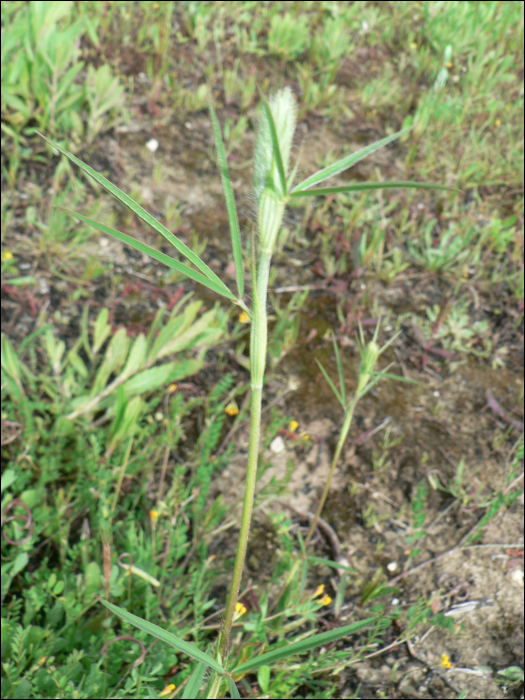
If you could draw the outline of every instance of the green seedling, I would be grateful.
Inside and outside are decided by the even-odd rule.
[[[271,20],[268,36],[268,46],[270,53],[283,57],[287,61],[297,58],[304,53],[309,43],[311,34],[307,17],[303,15],[299,16],[294,16],[290,13],[282,15],[278,14],[274,14]]]
[[[11,143],[6,151],[9,167],[1,166],[12,187],[16,185],[16,173],[21,160],[35,157],[27,138],[34,133],[34,126],[59,138],[69,135],[75,143],[88,144],[100,133],[123,121],[124,107],[124,89],[106,64],[96,69],[88,65],[86,78],[80,83],[77,78],[86,65],[80,59],[80,41],[88,35],[94,44],[98,43],[97,35],[88,18],[73,20],[72,3],[56,1],[35,3],[3,9],[2,24],[4,28],[4,11],[11,20],[9,30],[2,34],[2,113],[5,119],[2,129],[10,138]]]
[[[236,557],[224,617],[215,652],[208,653],[170,633],[105,601],[101,601],[106,607],[126,621],[172,646],[213,670],[207,692],[208,699],[220,697],[225,683],[229,683],[233,696],[235,692],[231,679],[232,674],[239,675],[338,640],[374,623],[376,618],[360,621],[351,625],[303,639],[298,638],[284,647],[279,646],[241,663],[229,661],[231,631],[237,605],[250,528],[256,481],[261,428],[261,411],[267,352],[267,294],[271,262],[286,206],[291,199],[384,188],[430,188],[435,186],[412,182],[377,183],[373,182],[315,189],[324,181],[339,174],[372,153],[394,141],[407,131],[398,132],[341,159],[293,186],[297,167],[291,171],[290,160],[297,110],[292,91],[288,88],[280,91],[268,102],[262,97],[255,153],[254,186],[257,209],[257,232],[253,234],[251,275],[253,303],[248,307],[244,293],[243,248],[221,132],[214,108],[210,108],[228,214],[237,285],[234,293],[210,268],[200,257],[127,195],[61,146],[43,137],[53,147],[65,156],[165,240],[192,265],[187,265],[121,232],[74,212],[64,211],[105,234],[112,236],[199,283],[240,307],[251,318],[250,353],[251,395],[250,438],[243,507]],[[381,377],[390,375],[374,371],[375,362],[383,350],[376,344],[377,332],[372,342],[362,348],[363,359],[358,388],[353,399],[347,404],[342,384],[338,397],[346,411],[342,434],[347,435],[355,404]],[[202,678],[202,665],[196,667],[194,688]],[[338,458],[345,440],[340,440]]]
[[[361,362],[356,390],[351,398],[347,400],[342,365],[339,351],[335,338],[333,338],[334,350],[338,372],[339,388],[338,390],[321,363],[317,362],[322,373],[344,411],[344,418],[338,441],[326,483],[313,520],[305,541],[307,547],[313,535],[330,489],[332,478],[350,429],[357,403],[383,378],[389,378],[411,383],[418,383],[395,375],[388,374],[387,371],[379,372],[375,371],[377,360],[395,339],[397,335],[393,336],[381,349],[378,345],[377,340],[380,325],[378,321],[372,340],[367,345],[360,325],[360,344]],[[389,370],[390,365],[385,369]]]
[[[432,233],[436,225],[436,221],[431,219],[425,227],[421,241],[414,243],[408,242],[409,251],[414,261],[422,267],[432,273],[438,273],[448,271],[454,266],[466,261],[470,253],[468,249],[473,237],[473,230],[455,235],[453,228],[447,230],[440,240],[439,245],[433,246]]]
[[[175,8],[172,3],[159,3],[144,6],[144,17],[138,32],[138,42],[144,52],[150,54],[146,66],[146,72],[151,80],[162,78],[167,72],[170,66],[169,59],[169,54],[172,20],[172,16]]]

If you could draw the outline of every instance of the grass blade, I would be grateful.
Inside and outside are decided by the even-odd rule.
[[[228,678],[229,688],[231,698],[240,700],[240,695],[236,686],[235,682],[234,682],[232,677],[231,676]]]
[[[343,405],[346,406],[346,398],[344,380],[341,362],[338,348],[334,334],[333,339],[334,349],[338,371],[340,385],[340,389],[342,400]]]
[[[374,143],[354,153],[347,156],[327,167],[315,173],[298,185],[292,190],[292,194],[305,190],[349,168],[372,153],[376,151],[407,133],[410,129],[405,129]]]
[[[244,283],[242,261],[242,252],[239,227],[234,197],[231,185],[225,152],[220,129],[216,114],[212,104],[210,104],[210,112],[215,138],[221,175],[225,197],[229,221],[233,255],[235,267],[238,293],[240,299],[243,299],[244,287]]]
[[[213,281],[191,268],[163,253],[135,239],[124,233],[108,227],[78,213],[59,207],[55,207],[68,214],[108,235],[112,236],[136,249],[136,250],[153,258],[170,268],[179,272],[214,291],[219,295],[224,296],[233,301],[236,301],[236,297],[223,285],[219,286]]]
[[[246,662],[233,669],[232,674],[235,675],[255,670],[264,665],[271,665],[276,662],[294,655],[303,654],[320,646],[337,641],[377,622],[382,617],[378,616],[370,619],[360,621],[347,626],[319,634],[313,636],[285,646],[280,646]]]
[[[324,376],[327,382],[341,405],[342,405],[343,409],[346,409],[346,406],[344,402],[342,397],[338,391],[324,368],[320,362],[316,358],[316,361]]]
[[[414,188],[421,189],[430,189],[443,190],[457,192],[462,192],[459,189],[445,186],[436,185],[428,183],[420,183],[412,181],[399,181],[397,182],[364,182],[338,187],[317,189],[311,190],[294,191],[289,195],[294,198],[299,197],[334,194],[356,191],[363,191],[381,189]]]
[[[186,642],[175,635],[163,629],[156,625],[130,613],[112,604],[105,600],[100,599],[101,603],[112,612],[121,618],[134,626],[164,642],[180,651],[197,660],[221,674],[225,673],[224,669],[215,659],[192,644]]]
[[[191,676],[189,681],[185,687],[182,697],[183,700],[193,700],[199,697],[198,693],[204,677],[207,667],[207,663],[200,661]]]
[[[273,118],[270,108],[266,99],[260,90],[259,91],[265,113],[268,121],[270,133],[272,141],[274,157],[275,157],[281,186],[281,193],[284,197],[287,192],[286,178],[277,135]]]
[[[372,375],[374,377],[379,377],[391,379],[411,384],[415,384],[422,385],[422,382],[417,382],[419,381],[409,379],[401,376],[383,372],[373,372]]]
[[[337,562],[318,557],[308,557],[308,561],[315,564],[325,565],[337,570],[343,570],[350,573],[358,573],[355,569],[341,564]]]
[[[170,243],[180,253],[196,266],[201,273],[225,292],[231,293],[219,277],[190,249],[159,222],[132,199],[110,182],[61,146],[41,134],[36,132],[48,143],[74,163],[80,167],[82,171],[93,179],[148,226]]]

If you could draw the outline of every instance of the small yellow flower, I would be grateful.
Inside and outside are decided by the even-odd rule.
[[[451,669],[455,667],[451,664],[451,663],[449,658],[447,654],[442,654],[441,657],[441,666],[447,669]]]
[[[302,435],[302,438],[305,440],[310,440],[310,435],[306,433]]]
[[[410,45],[411,48],[413,49],[417,49],[417,44],[414,42],[413,41]]]
[[[170,384],[167,390],[167,393],[170,394],[171,394],[176,391],[177,387],[177,385],[175,384]]]
[[[245,324],[250,323],[250,319],[248,315],[245,311],[241,311],[243,312],[239,315],[239,322]]]
[[[446,67],[450,69],[451,68],[453,67],[453,63],[451,62],[447,62]]]
[[[325,594],[321,600],[320,601],[323,606],[327,606],[331,604],[332,600],[331,597],[326,594]]]
[[[238,415],[239,411],[239,409],[235,401],[233,400],[229,402],[225,409],[226,414],[230,416],[234,416]]]
[[[495,124],[498,128],[501,124],[501,120],[500,119],[497,119],[495,120]]]
[[[298,422],[294,420],[292,420],[289,424],[289,431],[291,432],[295,432],[299,426]]]
[[[47,661],[47,657],[45,656],[44,656],[39,660],[38,664],[41,665],[42,665]]]
[[[155,526],[158,520],[159,515],[158,511],[153,509],[152,511],[151,509],[149,514],[153,525]]]
[[[237,601],[235,608],[234,617],[234,621],[235,621],[245,614],[247,610],[245,606],[241,603]]]
[[[1,257],[2,262],[5,262],[10,260],[13,259],[13,254],[9,251],[4,251],[6,252],[2,252]]]
[[[322,584],[318,586],[313,596],[315,598],[323,594],[324,592],[325,587],[324,584]]]
[[[177,687],[173,684],[168,684],[170,685],[166,685],[159,695],[159,697],[164,697],[170,695],[176,688]]]

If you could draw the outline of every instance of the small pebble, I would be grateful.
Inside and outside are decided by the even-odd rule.
[[[281,436],[277,436],[271,443],[270,445],[270,449],[273,453],[278,454],[284,451],[285,449],[285,445],[283,440]]]
[[[515,586],[522,588],[524,587],[524,572],[521,568],[517,568],[512,571],[510,575],[510,579]]]
[[[387,565],[387,569],[391,572],[395,572],[397,568],[397,562],[393,561]]]
[[[158,149],[159,143],[156,139],[152,138],[146,143],[146,147],[149,151],[153,153]]]

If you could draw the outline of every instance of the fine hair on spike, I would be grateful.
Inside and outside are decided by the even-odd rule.
[[[257,135],[254,154],[254,188],[257,205],[264,190],[268,186],[275,190],[280,191],[279,179],[276,165],[274,162],[272,141],[269,122],[264,107],[260,104],[257,131]],[[279,144],[285,175],[288,174],[290,155],[297,116],[297,105],[293,92],[290,87],[286,87],[273,94],[268,103],[272,115]]]

